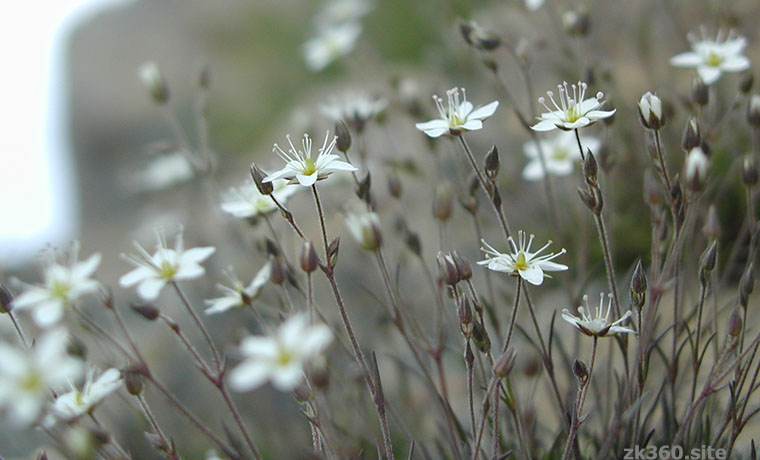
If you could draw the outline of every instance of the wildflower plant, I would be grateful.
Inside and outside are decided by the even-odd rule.
[[[209,125],[210,67],[201,65],[195,75],[197,133],[186,133],[170,108],[187,106],[153,60],[137,73],[150,99],[169,122],[171,153],[137,185],[150,190],[150,211],[120,221],[111,246],[121,252],[129,231],[180,216],[189,240],[209,243],[188,249],[181,229],[170,246],[160,229],[152,252],[135,242],[129,273],[111,271],[119,261],[104,248],[85,259],[45,258],[40,282],[0,281],[0,458],[29,457],[40,438],[64,457],[82,460],[163,458],[252,459],[286,458],[447,460],[631,458],[642,452],[670,458],[756,458],[760,407],[760,346],[755,279],[759,244],[760,104],[751,69],[757,52],[748,23],[760,13],[757,2],[721,2],[720,13],[737,31],[689,39],[692,50],[684,53],[679,33],[715,16],[702,2],[670,2],[661,10],[640,2],[614,2],[599,10],[563,0],[472,4],[452,18],[449,8],[428,9],[362,0],[320,1],[299,50],[290,38],[273,54],[289,57],[274,69],[300,105],[285,132],[326,132],[316,146],[308,133],[264,152],[253,144],[249,154],[214,154],[210,140],[227,135]],[[289,63],[302,71],[299,51],[312,71],[328,70],[299,88],[297,75],[281,73]],[[250,165],[251,182],[227,189],[219,187],[240,173],[237,161]],[[672,66],[696,69],[694,83],[680,82]],[[542,82],[564,82],[539,100],[535,96]],[[396,44],[403,44],[403,65],[388,61]],[[277,138],[262,124],[252,142]],[[728,72],[742,72],[734,89],[720,77]],[[477,91],[485,105],[474,104],[460,85]],[[283,92],[261,91],[263,108]],[[424,115],[432,94],[437,115]],[[434,88],[455,86],[441,98]],[[589,306],[588,292],[604,292]],[[636,60],[625,49],[636,43]],[[608,21],[613,13],[630,20]]]

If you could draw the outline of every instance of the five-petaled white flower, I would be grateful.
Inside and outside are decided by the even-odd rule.
[[[302,50],[307,66],[313,71],[320,71],[326,67],[335,60],[349,53],[354,49],[356,42],[360,35],[362,28],[360,24],[356,22],[350,22],[342,24],[329,26],[324,28],[320,34],[304,43]]]
[[[610,314],[613,300],[611,294],[608,295],[608,305],[605,313],[604,304],[604,292],[600,296],[600,302],[593,316],[591,316],[591,310],[588,304],[588,296],[584,295],[583,300],[585,306],[578,306],[579,317],[571,314],[568,309],[563,309],[562,314],[563,319],[573,325],[584,334],[597,337],[604,337],[614,335],[618,333],[636,333],[633,330],[619,325],[630,317],[632,313],[629,309],[620,319],[613,322],[608,321]]]
[[[544,97],[540,97],[538,101],[546,108],[547,112],[541,114],[538,123],[530,128],[537,131],[548,131],[557,128],[565,130],[572,130],[591,125],[599,120],[612,116],[616,110],[606,111],[599,110],[604,104],[602,92],[598,92],[595,96],[584,100],[588,84],[580,81],[576,84],[572,84],[569,88],[567,82],[558,85],[559,95],[559,104],[555,101],[553,92],[548,90],[547,94],[554,108],[548,106]]]
[[[358,92],[352,91],[344,94],[339,98],[334,98],[328,103],[321,106],[320,109],[322,113],[334,121],[343,120],[358,131],[362,131],[367,122],[384,111],[387,106],[387,101],[382,98],[374,97],[365,92]]]
[[[53,412],[59,418],[67,422],[72,422],[91,411],[110,394],[117,390],[122,384],[122,378],[119,370],[112,368],[105,371],[95,380],[95,368],[90,368],[83,388],[81,391],[71,383],[71,391],[58,396],[53,404]]]
[[[202,247],[184,250],[182,229],[180,229],[175,239],[175,249],[168,248],[163,234],[160,230],[156,230],[157,243],[155,253],[151,255],[135,241],[134,245],[140,255],[121,255],[124,259],[137,267],[121,277],[119,281],[122,287],[130,287],[136,285],[138,294],[145,300],[155,300],[164,286],[168,283],[177,280],[195,279],[202,276],[206,271],[200,264],[214,253],[215,247]]]
[[[80,377],[84,369],[83,362],[68,355],[66,351],[68,335],[64,329],[54,329],[41,336],[30,350],[23,350],[0,341],[0,409],[6,408],[12,416],[8,418],[20,426],[28,426],[38,419],[43,408],[49,400],[51,388],[56,388]]]
[[[541,285],[545,276],[545,271],[563,271],[569,268],[564,265],[551,262],[551,260],[565,253],[565,248],[558,253],[551,253],[540,256],[539,254],[550,245],[551,241],[541,248],[534,252],[530,252],[530,248],[533,241],[534,235],[527,239],[525,233],[520,231],[518,235],[518,243],[516,244],[513,238],[509,237],[509,242],[512,247],[512,253],[500,253],[483,240],[481,240],[484,246],[480,249],[486,253],[486,260],[476,262],[480,265],[486,265],[488,269],[521,277],[528,282],[534,285]]]
[[[451,88],[447,93],[448,102],[446,107],[442,98],[434,94],[433,98],[441,118],[414,125],[418,130],[422,131],[430,137],[435,138],[447,133],[451,135],[459,135],[462,131],[479,130],[483,125],[482,121],[493,115],[500,102],[494,101],[484,106],[475,109],[472,103],[467,100],[465,89],[461,88],[462,98],[460,102],[460,88]]]
[[[707,38],[703,29],[701,41],[689,33],[688,37],[692,47],[692,51],[679,54],[670,59],[671,65],[678,67],[695,68],[700,77],[706,85],[710,85],[717,81],[723,72],[739,72],[750,68],[750,60],[742,54],[746,44],[746,38],[739,36],[735,36],[731,31],[725,38],[720,30],[715,39]]]
[[[217,298],[206,300],[208,307],[205,311],[207,315],[225,312],[230,309],[240,307],[249,304],[258,297],[264,285],[269,281],[271,274],[271,263],[266,263],[256,274],[249,285],[245,286],[237,277],[231,269],[228,273],[228,277],[231,283],[231,287],[220,283],[218,287],[225,294]]]
[[[302,141],[302,150],[298,150],[292,142],[290,136],[286,136],[289,145],[288,154],[276,144],[274,144],[273,152],[277,153],[286,163],[285,167],[265,178],[263,182],[270,182],[279,179],[286,179],[292,184],[299,184],[303,186],[311,186],[319,180],[326,179],[332,172],[347,172],[358,170],[349,163],[340,160],[339,156],[331,153],[336,145],[336,136],[330,136],[329,130],[315,160],[311,158],[312,141],[308,134],[304,134]]]
[[[374,251],[378,249],[382,243],[382,234],[380,230],[380,223],[378,215],[373,212],[364,212],[362,213],[351,213],[346,216],[345,222],[352,236],[359,245],[365,250]]]
[[[564,176],[569,175],[573,170],[574,163],[581,159],[574,133],[570,131],[560,131],[555,135],[548,139],[539,140],[540,148],[543,153],[546,166],[546,171],[541,163],[539,148],[534,141],[526,142],[523,147],[524,154],[531,160],[522,171],[523,178],[529,181],[537,181],[543,179],[547,171],[550,175]],[[584,147],[596,153],[602,144],[598,138],[588,136],[584,138]]]
[[[263,195],[253,183],[249,181],[238,187],[230,187],[224,196],[221,205],[221,209],[227,213],[237,218],[244,219],[251,219],[268,214],[274,211],[278,208],[273,199],[268,195]],[[272,195],[280,204],[284,204],[291,195],[298,191],[297,187],[288,184],[288,180],[273,180],[273,190]]]
[[[18,282],[26,288],[24,292],[14,299],[12,307],[21,309],[30,308],[35,323],[40,327],[47,328],[60,321],[64,314],[65,307],[71,305],[83,295],[97,291],[100,285],[97,281],[90,279],[102,259],[99,253],[94,254],[84,261],[77,262],[79,244],[75,242],[72,246],[68,264],[58,263],[55,259],[55,254],[51,253],[50,258],[44,269],[44,283],[40,285],[34,285]]]
[[[250,336],[242,340],[239,350],[245,359],[229,373],[230,386],[237,391],[247,391],[259,387],[269,379],[278,390],[287,391],[294,389],[302,380],[305,365],[309,359],[322,352],[332,340],[332,334],[328,327],[322,324],[309,325],[308,314],[300,313],[286,320],[271,337]]]

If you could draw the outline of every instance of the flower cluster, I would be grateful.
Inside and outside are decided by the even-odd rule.
[[[725,36],[720,30],[714,38],[707,37],[703,29],[701,41],[691,34],[688,37],[692,47],[692,51],[679,54],[671,58],[670,63],[675,67],[695,68],[699,76],[706,85],[711,85],[719,80],[723,72],[740,72],[746,70],[751,66],[748,58],[742,54],[747,43],[744,37],[734,35],[732,32]]]

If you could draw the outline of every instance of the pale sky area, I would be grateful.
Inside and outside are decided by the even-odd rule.
[[[56,0],[47,2],[12,2],[8,6],[0,33],[0,39],[5,65],[0,77],[0,85],[4,90],[5,110],[0,111],[0,124],[2,131],[0,138],[0,252],[0,267],[10,267],[25,262],[48,243],[61,245],[76,237],[77,220],[77,207],[75,201],[75,174],[70,165],[71,153],[68,136],[65,130],[64,83],[63,41],[72,28],[106,6],[127,2],[127,0]]]

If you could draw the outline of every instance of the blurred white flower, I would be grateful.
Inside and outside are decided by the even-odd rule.
[[[546,0],[525,0],[525,4],[526,8],[532,11],[538,10],[539,9],[544,5],[545,1]]]
[[[225,312],[230,309],[239,307],[249,304],[258,297],[264,285],[269,281],[271,274],[271,263],[266,263],[257,273],[248,286],[244,285],[230,269],[229,278],[231,282],[231,286],[221,284],[217,285],[224,295],[217,298],[206,300],[208,307],[205,311],[207,315]]]
[[[153,191],[165,189],[179,183],[184,182],[190,179],[194,176],[194,171],[186,156],[180,151],[166,154],[160,154],[154,159],[141,171],[137,173],[131,181],[132,188],[139,191]]]
[[[534,238],[532,234],[527,242],[525,232],[520,231],[518,235],[518,245],[510,236],[509,241],[512,248],[512,253],[501,253],[482,240],[484,247],[480,249],[486,253],[486,260],[476,262],[480,265],[486,265],[488,269],[509,274],[520,277],[534,285],[541,285],[545,276],[544,271],[563,271],[569,268],[564,265],[551,262],[551,260],[565,253],[565,248],[558,253],[551,253],[542,256],[538,255],[550,245],[551,241],[541,248],[534,252],[529,251]]]
[[[122,254],[122,258],[137,267],[121,277],[119,282],[122,287],[130,287],[136,285],[138,294],[145,300],[155,300],[164,286],[171,281],[178,280],[193,279],[203,276],[206,270],[199,264],[215,252],[215,247],[202,247],[184,250],[182,229],[180,229],[175,239],[175,249],[167,248],[165,238],[160,230],[156,230],[156,249],[153,255],[150,254],[135,241],[134,245],[139,255],[126,255]]]
[[[23,309],[31,309],[31,314],[38,327],[47,328],[60,321],[64,314],[65,307],[71,305],[85,294],[96,292],[100,286],[97,281],[90,279],[100,263],[101,257],[99,253],[94,254],[84,261],[77,262],[79,245],[76,241],[72,246],[68,264],[58,263],[55,259],[55,255],[51,253],[50,258],[44,269],[44,283],[40,285],[34,285],[18,282],[25,287],[25,291],[14,299],[12,304],[14,308]]]
[[[549,139],[542,139],[538,141],[544,154],[546,166],[546,172],[553,175],[562,176],[568,175],[573,171],[574,163],[581,158],[574,133],[570,131],[560,131]],[[524,154],[531,160],[524,169],[522,174],[524,179],[531,181],[537,181],[545,178],[545,172],[540,160],[538,147],[534,141],[528,141],[523,146]],[[596,153],[601,145],[600,139],[586,135],[584,139],[584,147]]]
[[[361,25],[355,22],[347,23],[323,28],[320,34],[304,43],[302,49],[304,57],[308,67],[314,71],[321,71],[335,60],[351,52],[355,46],[362,29]]]
[[[322,352],[332,340],[332,334],[328,327],[322,324],[310,325],[307,313],[299,313],[285,321],[271,337],[249,336],[242,340],[239,348],[244,360],[229,373],[230,386],[237,391],[247,391],[259,387],[269,379],[275,387],[282,391],[290,391],[300,383],[303,377],[304,366],[309,359]]]
[[[695,68],[700,77],[706,85],[710,85],[718,80],[723,72],[738,72],[746,70],[751,66],[748,58],[742,54],[747,43],[745,38],[741,36],[735,36],[732,32],[724,37],[722,31],[718,31],[717,36],[713,39],[706,37],[702,30],[702,40],[697,40],[691,33],[688,37],[692,47],[692,51],[679,54],[670,59],[671,65],[678,67]]]
[[[83,389],[80,391],[71,383],[71,391],[58,396],[53,404],[53,412],[59,418],[67,422],[71,422],[88,413],[93,409],[109,395],[118,389],[122,384],[122,378],[119,370],[111,368],[105,371],[95,380],[95,369],[91,368],[88,374]]]
[[[363,249],[373,251],[377,250],[382,245],[382,236],[380,230],[380,224],[378,215],[373,212],[365,212],[356,214],[352,213],[345,218],[346,225],[353,237]]]
[[[661,99],[657,95],[647,92],[640,99],[638,103],[639,113],[642,124],[647,128],[657,130],[664,124],[664,116]]]
[[[289,135],[286,137],[289,144],[288,154],[275,143],[272,151],[276,153],[286,162],[285,167],[265,178],[263,182],[270,182],[280,179],[287,179],[290,184],[299,184],[303,186],[311,186],[319,180],[324,179],[334,172],[350,172],[358,169],[346,162],[339,160],[339,156],[331,153],[336,143],[336,138],[330,136],[329,130],[315,161],[311,157],[312,139],[305,133],[302,140],[302,150],[298,150],[293,144]]]
[[[609,322],[609,318],[612,306],[612,295],[608,294],[608,303],[606,313],[604,309],[604,293],[600,294],[600,302],[593,316],[591,316],[591,310],[588,304],[588,296],[584,294],[583,299],[585,306],[579,306],[578,309],[579,316],[572,315],[567,308],[562,310],[562,318],[574,326],[583,333],[590,336],[603,337],[614,335],[618,333],[635,333],[635,331],[619,325],[630,317],[632,313],[629,309],[621,318],[613,322]]]
[[[348,23],[359,20],[370,12],[373,8],[373,3],[368,0],[329,0],[321,9],[314,18],[314,23],[317,28],[321,28],[328,27],[332,25]]]
[[[692,190],[701,190],[707,179],[709,164],[709,159],[702,148],[696,147],[689,151],[685,163],[685,184]]]
[[[462,99],[460,103],[460,88],[453,88],[447,91],[448,107],[444,106],[443,99],[436,95],[432,96],[441,117],[441,118],[422,123],[418,123],[415,125],[417,129],[422,131],[430,137],[435,138],[447,133],[453,135],[458,135],[463,131],[478,130],[482,128],[482,121],[493,115],[500,102],[494,101],[482,107],[475,109],[472,104],[466,98],[466,93],[463,87],[461,90],[462,94]]]
[[[538,117],[540,121],[531,128],[537,131],[548,131],[557,128],[565,130],[572,130],[591,125],[599,120],[612,116],[616,110],[608,111],[599,110],[604,104],[602,92],[598,92],[596,96],[585,99],[587,86],[585,82],[580,81],[576,84],[572,84],[569,88],[567,82],[558,85],[559,95],[559,104],[555,101],[553,92],[548,90],[547,94],[555,109],[548,106],[544,97],[538,99],[539,103],[545,107],[547,111]]]
[[[51,388],[56,388],[80,377],[84,369],[83,362],[68,355],[66,351],[68,335],[64,329],[54,329],[41,336],[30,350],[23,350],[5,343],[0,343],[0,407],[9,411],[11,423],[21,426],[28,426],[38,419],[50,396]]]
[[[383,112],[387,108],[387,103],[386,99],[374,97],[365,92],[358,92],[352,91],[344,94],[338,98],[333,98],[329,103],[325,104],[320,107],[322,113],[334,121],[342,120],[349,124],[358,131],[362,131],[366,122]]]
[[[237,218],[245,219],[249,219],[264,215],[278,209],[276,204],[270,196],[261,194],[256,186],[249,181],[238,187],[230,187],[224,196],[221,205],[222,210]],[[296,186],[288,185],[288,181],[284,180],[276,180],[272,182],[274,190],[272,194],[280,204],[284,204],[290,196],[298,190]]]
[[[223,460],[223,457],[220,457],[218,453],[214,450],[210,450],[206,452],[205,456],[205,460]]]

